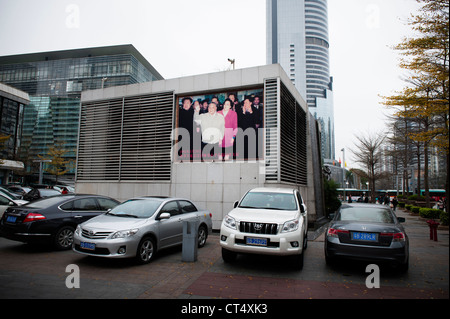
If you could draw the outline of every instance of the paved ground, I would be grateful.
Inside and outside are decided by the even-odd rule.
[[[286,258],[240,255],[234,264],[225,264],[221,258],[218,233],[211,235],[206,246],[198,251],[198,260],[194,263],[181,261],[181,248],[170,249],[161,253],[156,260],[148,265],[138,266],[128,260],[111,260],[88,257],[76,254],[71,251],[55,252],[46,248],[41,249],[0,238],[0,298],[75,299],[79,298],[112,299],[174,299],[185,300],[222,298],[227,299],[340,299],[449,299],[449,293],[449,234],[448,229],[439,230],[437,242],[429,240],[429,234],[426,221],[401,211],[397,215],[408,218],[405,226],[410,238],[410,268],[407,274],[399,274],[387,268],[381,267],[381,287],[368,289],[364,283],[368,275],[365,271],[366,264],[344,263],[331,267],[325,264],[323,252],[323,234],[309,242],[305,258],[305,265],[302,272],[291,268]],[[70,272],[65,272],[68,264],[76,264],[80,270],[80,289],[68,289],[65,284]]]

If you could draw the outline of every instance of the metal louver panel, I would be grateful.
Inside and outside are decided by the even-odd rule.
[[[306,113],[279,78],[265,79],[265,147],[266,182],[287,183],[294,184],[307,185],[307,174],[306,170],[307,162],[307,148]]]
[[[171,133],[173,125],[173,115],[174,95],[172,91],[163,93],[136,96],[104,101],[98,101],[83,103],[81,107],[79,140],[77,166],[77,180],[121,180],[170,181],[171,175]]]
[[[306,113],[301,107],[285,86],[281,83],[281,87],[280,138],[280,181],[289,183],[307,185],[306,169],[307,161],[307,148]]]
[[[279,176],[278,178],[279,166],[279,142],[278,119],[279,109],[278,111],[279,99],[279,78],[275,78],[273,79],[266,79],[264,93],[265,91],[265,121],[264,125],[265,129],[265,166],[266,164],[265,177],[266,181],[278,182]]]

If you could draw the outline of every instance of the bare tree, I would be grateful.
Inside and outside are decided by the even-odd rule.
[[[381,147],[386,135],[380,132],[376,134],[366,134],[368,135],[359,134],[354,137],[358,140],[355,144],[355,148],[351,150],[354,156],[354,161],[361,165],[363,176],[369,181],[369,185],[371,196],[371,202],[375,202],[376,194],[376,190],[375,186],[378,179],[386,177],[384,173],[381,169]]]

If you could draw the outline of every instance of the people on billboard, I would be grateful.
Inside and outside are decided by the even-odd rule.
[[[231,99],[227,98],[223,104],[223,109],[217,113],[221,114],[225,120],[225,133],[221,145],[223,149],[223,159],[227,160],[230,159],[230,156],[233,156],[233,147],[238,129],[238,123],[237,114],[232,108],[233,103]]]
[[[258,152],[258,128],[263,128],[263,104],[261,100],[262,89],[234,92],[180,97],[180,103],[178,115],[178,128],[185,128],[182,132],[186,135],[177,138],[179,143],[189,132],[189,143],[184,140],[178,152],[178,159],[194,161],[213,159],[242,159],[257,158],[261,156]]]
[[[214,159],[220,157],[219,153],[221,153],[221,149],[220,145],[223,139],[225,131],[225,120],[223,116],[217,112],[217,104],[211,101],[208,107],[208,113],[200,114],[200,109],[199,105],[194,111],[194,120],[196,124],[200,125],[201,129],[202,139],[202,157],[211,157],[208,159]],[[206,144],[208,147],[204,153]]]
[[[252,106],[252,102],[250,97],[246,97],[243,102],[242,108],[240,112],[238,114],[238,124],[240,128],[244,131],[249,128],[253,128],[256,129],[257,127],[258,120],[259,116],[258,111]]]

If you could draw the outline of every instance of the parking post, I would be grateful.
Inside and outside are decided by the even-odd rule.
[[[182,261],[189,262],[194,262],[197,260],[198,238],[198,227],[199,221],[183,221],[183,229],[182,252]]]

